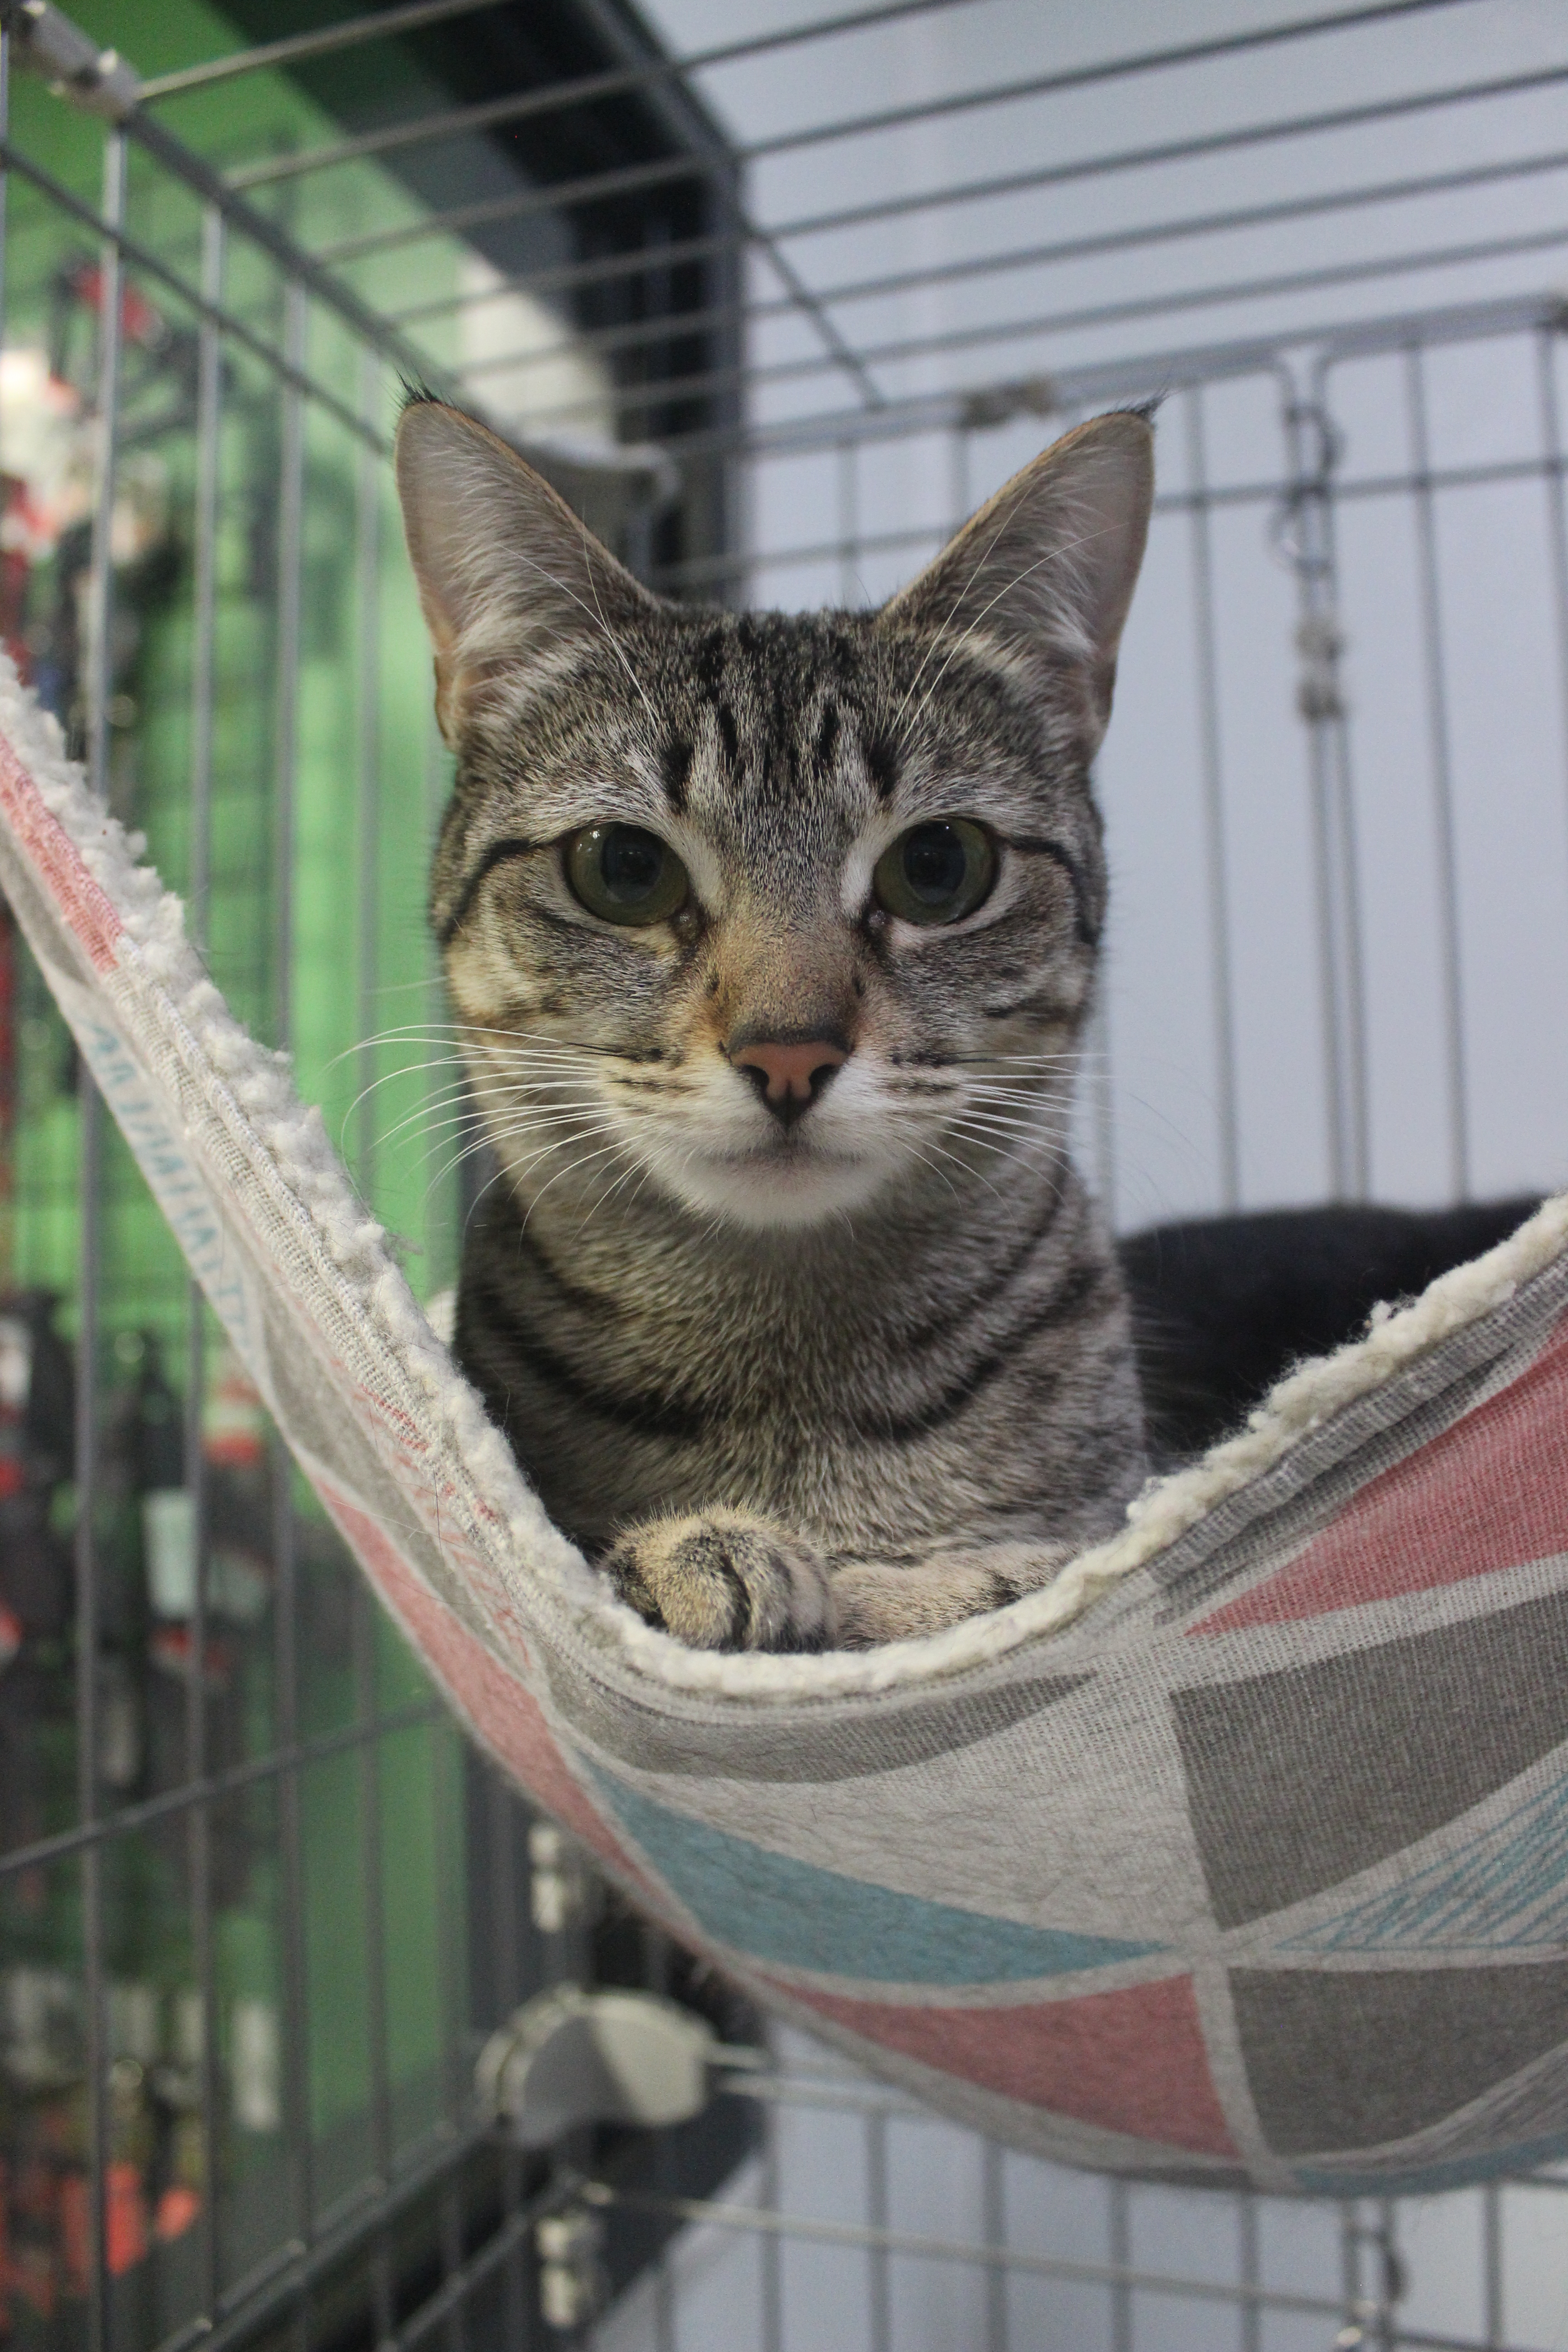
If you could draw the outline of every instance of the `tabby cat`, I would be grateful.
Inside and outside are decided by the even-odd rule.
[[[1152,494],[1152,426],[1141,413],[1109,414],[1074,430],[1000,490],[918,579],[875,614],[747,614],[668,604],[643,590],[512,451],[455,408],[416,398],[399,428],[398,477],[411,554],[436,653],[437,712],[458,763],[431,889],[468,1079],[500,1167],[470,1221],[458,1293],[457,1352],[555,1519],[591,1552],[631,1607],[688,1644],[721,1649],[858,1648],[941,1628],[1041,1584],[1073,1549],[1116,1528],[1146,1469],[1129,1316],[1115,1254],[1068,1156],[1069,1101],[1105,909],[1106,866],[1088,770],[1109,718],[1118,645],[1144,547]]]

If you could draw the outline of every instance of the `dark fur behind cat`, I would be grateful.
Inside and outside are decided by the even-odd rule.
[[[1241,1427],[1248,1412],[1299,1359],[1326,1352],[1360,1335],[1374,1305],[1416,1296],[1438,1276],[1486,1251],[1510,1234],[1540,1204],[1535,1196],[1437,1210],[1417,1211],[1350,1204],[1276,1211],[1167,1224],[1125,1237],[1117,1247],[1131,1305],[1151,1454],[1161,1470],[1192,1457]]]

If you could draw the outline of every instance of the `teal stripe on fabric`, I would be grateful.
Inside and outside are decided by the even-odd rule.
[[[1372,1897],[1299,1935],[1279,1948],[1319,1952],[1480,1948],[1562,1950],[1568,1938],[1568,1780],[1561,1778],[1510,1814],[1384,1895]]]
[[[691,1913],[716,1938],[758,1960],[849,1979],[914,1984],[970,1985],[1032,1979],[1096,1969],[1157,1952],[1163,1946],[1031,1927],[928,1901],[807,1864],[667,1809],[597,1769],[595,1776],[628,1833]]]
[[[1293,2176],[1299,2189],[1307,2193],[1341,2199],[1443,2192],[1533,2168],[1568,2155],[1568,2134],[1559,2133],[1539,2137],[1500,2151],[1417,2166],[1402,2172],[1373,2172],[1296,2168]]]

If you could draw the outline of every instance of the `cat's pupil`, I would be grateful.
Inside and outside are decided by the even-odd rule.
[[[634,906],[647,897],[658,881],[666,855],[664,844],[654,835],[637,828],[619,825],[607,830],[601,852],[600,872],[607,895],[618,904]]]
[[[902,860],[905,879],[915,897],[928,906],[936,907],[953,897],[963,883],[967,868],[963,844],[953,826],[944,824],[931,824],[912,829],[904,845]]]

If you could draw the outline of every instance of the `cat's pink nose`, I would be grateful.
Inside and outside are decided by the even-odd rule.
[[[849,1058],[847,1047],[826,1036],[803,1040],[752,1040],[730,1048],[731,1066],[745,1072],[756,1086],[767,1108],[788,1126],[812,1106],[835,1072]]]

